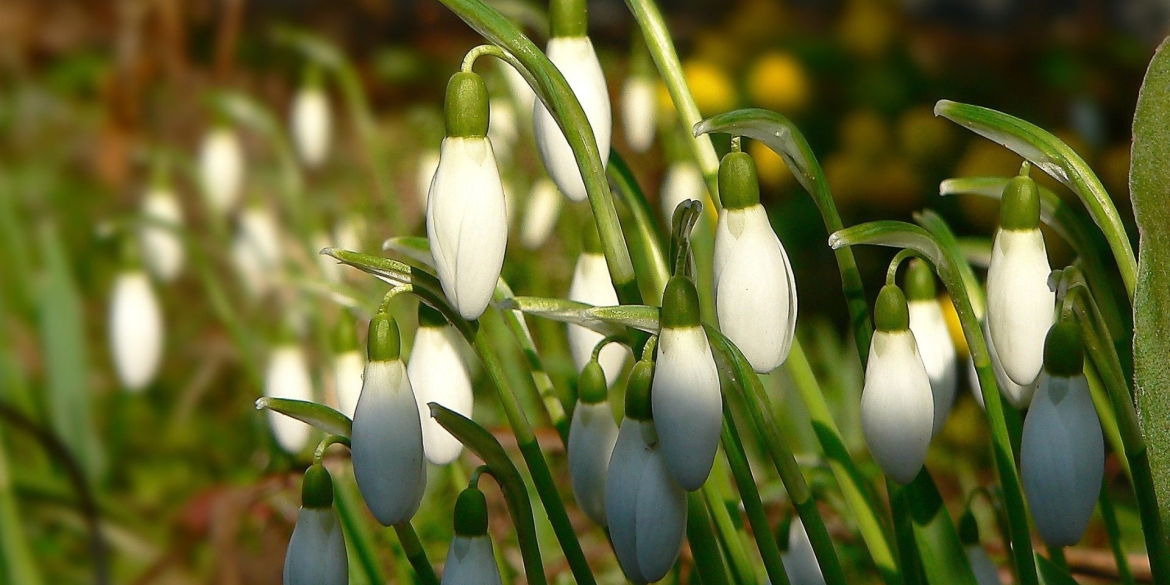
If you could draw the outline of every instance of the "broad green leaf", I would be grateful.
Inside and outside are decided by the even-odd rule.
[[[326,406],[311,402],[298,400],[266,397],[262,397],[255,402],[256,410],[271,410],[306,423],[328,434],[349,438],[352,427],[352,421],[345,415]]]
[[[928,471],[924,467],[915,479],[906,487],[915,541],[927,580],[932,585],[976,585],[976,581],[968,558],[949,513]]]
[[[624,326],[652,333],[658,333],[659,308],[642,305],[622,305],[607,307],[599,307],[566,299],[537,297],[514,297],[503,301],[500,307],[506,310],[519,310],[526,314],[562,322],[584,326],[604,335],[613,335],[621,332]]]

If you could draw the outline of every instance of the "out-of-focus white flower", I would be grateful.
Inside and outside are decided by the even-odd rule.
[[[899,287],[888,285],[881,290],[875,309],[875,323],[877,328],[871,342],[862,396],[861,411],[863,433],[870,452],[883,471],[900,484],[909,484],[922,468],[932,435],[934,412],[934,400],[928,376],[913,335],[909,329],[909,318],[905,298]]]
[[[183,224],[183,214],[174,192],[168,188],[151,188],[142,201],[142,216],[149,221],[139,229],[140,248],[145,266],[159,280],[165,282],[173,281],[181,271],[185,258],[185,250],[182,239],[176,230],[181,229]]]
[[[349,583],[347,554],[343,531],[336,513],[332,507],[333,495],[332,481],[324,467],[316,463],[306,472],[302,494],[302,507],[298,513],[297,521],[286,552],[283,574],[283,585],[345,585]]]
[[[985,550],[980,544],[971,544],[964,547],[969,560],[978,585],[1003,585],[999,575],[998,569]]]
[[[619,303],[611,281],[607,263],[603,254],[596,252],[585,251],[578,258],[568,294],[570,300],[598,306],[613,306]],[[591,361],[594,348],[605,336],[582,325],[568,324],[568,341],[571,354],[579,373]],[[599,360],[609,386],[617,380],[630,353],[621,343],[609,343],[600,351]]]
[[[407,370],[416,398],[422,428],[425,456],[432,464],[443,465],[453,462],[462,451],[463,445],[434,419],[430,415],[429,403],[434,402],[468,418],[472,417],[473,403],[472,385],[468,371],[462,359],[458,345],[458,335],[439,312],[421,303],[419,309],[419,324]]]
[[[785,570],[789,577],[791,585],[824,585],[825,581],[808,536],[799,517],[794,517],[790,523],[788,535],[788,552],[782,556]]]
[[[493,552],[492,544],[487,532],[488,521],[486,499],[476,487],[469,487],[460,494],[455,505],[455,535],[448,551],[441,581],[441,585],[501,585],[501,580]]]
[[[643,152],[649,149],[653,141],[655,132],[657,103],[657,91],[656,84],[653,78],[643,75],[632,75],[626,81],[623,87],[621,97],[623,126],[627,142],[634,152]]]
[[[534,183],[528,197],[528,201],[521,224],[520,233],[520,240],[522,245],[529,250],[539,249],[548,239],[556,226],[561,207],[561,196],[552,180],[543,176]]]
[[[264,396],[271,398],[279,398],[306,401],[313,401],[312,382],[306,358],[301,348],[293,342],[283,342],[271,351],[265,378]],[[286,452],[294,454],[304,450],[312,429],[306,423],[269,410],[269,419],[278,443]]]
[[[253,297],[263,296],[269,292],[276,281],[278,272],[281,268],[282,256],[278,224],[271,211],[264,207],[251,207],[242,211],[238,219],[238,229],[232,246],[233,260],[246,291]]]
[[[363,383],[365,363],[360,351],[356,350],[350,350],[333,356],[333,369],[335,388],[339,407],[342,413],[351,418],[353,418]]]
[[[324,279],[331,282],[337,282],[341,280],[341,269],[342,265],[332,257],[318,253],[317,258],[318,266]],[[332,246],[329,236],[322,232],[319,232],[314,235],[313,244],[314,249],[319,250]]]
[[[923,362],[929,377],[934,400],[934,421],[932,435],[937,435],[942,429],[954,402],[957,383],[955,350],[937,293],[933,271],[925,262],[919,259],[912,259],[907,271],[906,286],[908,301],[909,327],[913,334]]]
[[[518,110],[522,115],[526,116],[532,112],[536,99],[536,95],[521,73],[504,61],[500,61],[501,71],[510,91],[518,106]]]
[[[216,214],[223,214],[232,210],[238,202],[243,185],[245,168],[243,151],[235,132],[226,126],[212,128],[204,138],[200,152],[199,165],[201,185],[210,211]]]
[[[365,231],[365,223],[361,218],[355,215],[351,215],[344,218],[340,218],[336,221],[333,232],[334,243],[337,247],[346,250],[357,251],[361,251],[363,248],[362,242]]]
[[[680,161],[669,164],[660,187],[659,197],[665,225],[670,227],[675,209],[679,204],[689,199],[706,203],[705,188],[701,172],[693,162],[687,161]]]
[[[426,473],[421,422],[416,401],[406,369],[399,356],[399,334],[397,324],[385,313],[378,313],[370,323],[368,342],[368,356],[361,393],[354,413],[351,437],[351,453],[355,478],[362,496],[373,515],[381,524],[388,526],[408,521],[418,509],[425,491]]]
[[[425,209],[428,203],[431,184],[439,165],[440,157],[440,152],[437,150],[425,150],[419,156],[417,164],[416,177],[416,191],[420,207]]]
[[[607,523],[605,508],[605,491],[607,472],[611,455],[617,438],[618,430],[611,407],[607,399],[607,380],[598,362],[590,361],[581,373],[578,391],[580,398],[572,417],[567,448],[568,461],[574,495],[579,506],[591,519],[604,527]]]
[[[490,113],[488,136],[499,159],[506,162],[511,160],[514,146],[519,136],[519,130],[517,116],[510,99],[501,97],[490,99]]]
[[[767,215],[759,200],[759,189],[754,162],[748,154],[734,151],[723,158],[719,173],[720,191],[724,204],[716,228],[714,254],[714,292],[717,316],[721,330],[742,352],[757,372],[766,373],[778,368],[787,358],[795,332],[797,313],[797,298],[794,276],[787,254],[771,226]]]
[[[160,305],[147,275],[139,270],[123,271],[115,281],[110,303],[109,324],[110,343],[116,372],[123,386],[130,391],[141,391],[155,378],[160,364],[164,342],[164,324]]]
[[[332,135],[332,116],[328,97],[321,87],[310,86],[300,90],[294,97],[290,115],[290,124],[293,140],[300,156],[308,167],[318,167],[323,163],[328,153]]]
[[[592,128],[593,134],[604,165],[607,161],[611,143],[612,123],[611,107],[605,78],[592,43],[587,36],[574,37],[554,37],[549,40],[546,52],[549,59],[562,73],[581,105]],[[538,152],[550,177],[554,180],[561,192],[573,201],[584,201],[587,197],[586,189],[571,148],[555,120],[541,102],[535,102],[533,109],[533,122]]]
[[[664,291],[657,363],[652,388],[653,415],[664,459],[672,476],[682,488],[691,491],[699,489],[708,477],[716,454],[722,427],[722,402],[718,373],[705,332],[700,325],[698,293],[692,280],[680,275],[671,278]]]

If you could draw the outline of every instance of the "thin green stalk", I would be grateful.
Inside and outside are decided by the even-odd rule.
[[[687,524],[686,528],[687,540],[690,546],[696,569],[703,585],[728,585],[727,569],[721,556],[711,524],[707,509],[702,497],[698,492],[688,492],[687,497]]]
[[[1102,517],[1110,545],[1117,567],[1119,580],[1124,585],[1134,585],[1135,581],[1126,553],[1112,498],[1109,492],[1109,483],[1107,479],[1103,479],[1101,491],[1098,500]]]
[[[413,527],[409,521],[393,526],[406,556],[412,566],[421,585],[439,585],[439,580]]]
[[[1069,569],[1063,547],[1056,547],[1049,545],[1047,548],[1049,556],[1048,559],[1052,564],[1066,573],[1068,573]]]
[[[630,244],[634,263],[645,304],[656,306],[661,304],[662,294],[670,275],[660,237],[656,231],[652,211],[631,170],[616,150],[610,149],[607,173],[616,188],[614,193],[625,205],[633,221]]]
[[[516,310],[503,310],[502,317],[523,351],[527,360],[532,379],[539,397],[552,425],[557,431],[563,445],[567,448],[570,423],[566,406],[561,400],[550,377],[547,373],[542,360],[524,320],[523,314]],[[514,295],[502,278],[497,285],[495,300],[499,302]]]
[[[710,512],[719,542],[729,563],[729,568],[734,578],[737,583],[754,583],[756,579],[753,564],[747,554],[724,500],[719,494],[714,482],[709,479],[701,487],[700,492]]]
[[[925,581],[921,559],[914,536],[910,502],[908,498],[909,494],[906,488],[898,485],[891,479],[887,477],[886,482],[894,523],[895,538],[898,548],[900,560],[901,575],[906,585],[924,585]]]
[[[360,496],[356,494],[357,488],[351,474],[346,474],[344,481],[337,481],[338,488],[335,493],[335,503],[341,522],[347,545],[353,550],[368,581],[372,585],[386,582],[374,548],[373,538],[368,528],[362,521],[360,514],[362,507]]]

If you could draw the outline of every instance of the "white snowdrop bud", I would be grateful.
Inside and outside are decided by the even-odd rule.
[[[593,132],[603,165],[607,162],[611,143],[612,115],[608,92],[603,72],[592,43],[587,36],[555,36],[549,40],[546,51],[548,57],[563,75],[583,108]],[[535,102],[533,108],[533,122],[537,148],[545,168],[560,190],[572,201],[584,201],[587,197],[587,192],[571,148],[553,117],[541,102]]]
[[[905,297],[896,285],[886,285],[880,292],[875,308],[875,332],[871,342],[861,401],[861,416],[864,437],[871,454],[884,472],[903,485],[911,482],[924,464],[933,429],[934,401],[929,379],[913,335],[909,329],[909,319]]]
[[[178,201],[173,191],[165,187],[156,187],[149,190],[142,202],[142,215],[148,222],[139,229],[140,248],[145,266],[159,280],[165,282],[173,281],[181,271],[185,258],[185,249],[182,238],[176,230],[181,229],[183,222],[183,215]]]
[[[825,581],[808,536],[799,517],[794,517],[790,524],[788,534],[788,552],[784,554],[782,558],[785,571],[789,577],[791,585],[824,585]]]
[[[1001,394],[1013,408],[1022,410],[1027,408],[1031,401],[1037,385],[1037,380],[1030,384],[1021,386],[1008,377],[1004,370],[993,341],[986,319],[981,324],[990,359],[997,384]],[[968,370],[969,382],[976,399],[981,408],[985,408],[983,397],[979,386],[978,375],[971,357],[968,357]]]
[[[276,280],[275,276],[281,267],[282,255],[278,224],[271,211],[264,207],[250,207],[242,212],[238,219],[238,228],[232,247],[234,262],[245,289],[254,297],[263,296],[271,290]]]
[[[1027,164],[1019,177],[1013,178],[1005,188],[1001,205],[1001,225],[994,239],[987,280],[989,330],[1007,375],[1020,386],[1031,385],[1040,373],[1043,363],[1043,345],[1045,336],[1054,321],[1055,292],[1049,289],[1047,282],[1051,270],[1042,234],[1039,229],[1039,197],[1036,185],[1026,174],[1028,169]]]
[[[425,491],[426,474],[421,423],[415,398],[405,367],[400,358],[399,332],[396,322],[385,313],[378,313],[370,323],[368,341],[368,357],[362,389],[355,411],[351,436],[351,455],[355,478],[363,498],[374,517],[383,525],[388,526],[408,521],[419,508]]]
[[[292,342],[285,342],[273,348],[270,355],[265,377],[264,396],[268,397],[306,401],[313,401],[312,381],[306,358],[301,348]],[[269,410],[268,417],[278,444],[288,453],[297,454],[304,449],[310,436],[312,428],[303,422]]]
[[[235,132],[225,126],[211,129],[204,138],[200,153],[199,166],[201,185],[210,211],[216,214],[223,214],[232,210],[237,203],[243,186],[245,166],[243,151]]]
[[[332,507],[333,497],[332,481],[324,467],[315,463],[305,474],[302,490],[302,505],[286,553],[283,574],[283,585],[345,585],[349,584],[347,551],[343,531],[336,513]]]
[[[448,85],[446,111],[448,137],[442,142],[440,162],[431,186],[427,212],[427,233],[436,268],[444,293],[464,319],[475,320],[482,314],[491,300],[501,270],[507,242],[506,199],[490,141],[485,137],[488,121],[486,86],[476,73],[462,72],[454,75]]]
[[[718,373],[705,332],[700,325],[700,308],[697,291],[692,280],[680,275],[671,278],[664,290],[657,362],[652,387],[653,415],[664,458],[673,478],[687,491],[699,490],[709,475],[718,446],[722,427],[722,401]]]
[[[318,81],[315,83],[311,82],[294,96],[290,116],[290,124],[292,137],[298,153],[308,167],[319,167],[327,156],[332,136],[332,116],[328,97]]]
[[[164,324],[160,305],[147,275],[139,270],[123,271],[116,279],[110,301],[109,328],[111,348],[116,372],[123,386],[130,391],[141,391],[155,378],[160,364],[164,340]]]
[[[1104,473],[1104,443],[1099,418],[1091,398],[1088,383],[1083,373],[1083,347],[1078,326],[1069,321],[1061,321],[1052,327],[1046,338],[1044,350],[1044,371],[1024,422],[1020,451],[1021,482],[1038,532],[1049,546],[1058,547],[1071,546],[1080,540],[1089,521],[1098,498]]]
[[[426,209],[428,204],[430,189],[440,161],[440,152],[437,150],[426,150],[421,153],[417,162],[416,179],[416,191],[420,207]]]
[[[334,352],[333,365],[334,385],[339,411],[352,419],[356,408],[363,382],[365,361],[359,349],[353,322],[347,315],[341,315],[333,334],[334,340]]]
[[[785,361],[791,347],[797,319],[797,299],[794,275],[786,252],[772,229],[765,211],[759,202],[759,187],[754,163],[749,154],[734,151],[723,158],[719,173],[720,191],[724,205],[716,227],[714,254],[714,292],[717,316],[721,331],[742,351],[757,373],[766,373],[775,369]]]
[[[568,461],[574,496],[580,508],[595,522],[602,526],[607,524],[605,508],[605,491],[607,470],[619,429],[607,398],[607,381],[600,365],[592,360],[581,373],[578,390],[580,399],[573,413],[567,447]]]
[[[421,423],[424,449],[427,460],[436,465],[444,465],[456,460],[464,445],[430,416],[429,403],[434,402],[468,418],[472,417],[473,397],[471,380],[457,345],[458,337],[454,329],[448,325],[442,314],[421,302],[418,311],[419,324],[407,370],[410,381],[415,394]]]
[[[489,102],[490,114],[488,137],[498,158],[502,161],[506,162],[511,160],[514,146],[519,136],[519,130],[516,113],[509,98],[492,98]]]
[[[632,150],[636,152],[643,152],[649,149],[653,141],[655,132],[657,101],[655,79],[645,75],[632,75],[626,81],[623,87],[621,96],[623,128],[627,142]]]
[[[441,585],[501,585],[499,569],[496,563],[490,538],[487,533],[488,517],[486,499],[481,491],[474,487],[468,487],[458,496],[454,512],[455,536],[451,543],[444,566]]]
[[[561,201],[562,197],[551,179],[543,177],[534,183],[528,197],[528,201],[521,224],[520,233],[520,242],[526,249],[533,250],[540,248],[549,238],[556,226],[561,208]]]
[[[937,294],[933,272],[926,263],[918,259],[910,261],[906,279],[906,286],[908,301],[909,328],[913,334],[923,362],[929,377],[934,400],[934,421],[932,435],[936,435],[941,431],[953,405],[957,386],[956,353]]]
[[[613,306],[618,304],[618,299],[610,277],[607,261],[601,252],[596,230],[590,221],[583,226],[585,249],[578,258],[568,294],[570,300],[598,306]],[[570,352],[579,373],[591,361],[594,348],[605,336],[582,325],[569,324],[567,329]],[[617,379],[630,353],[626,347],[619,343],[609,343],[600,351],[599,360],[606,377],[607,384],[612,385]]]
[[[670,164],[665,173],[660,189],[659,198],[665,225],[670,227],[674,212],[678,205],[684,201],[690,199],[702,202],[706,201],[705,194],[705,187],[702,175],[696,164],[690,161],[678,161]]]

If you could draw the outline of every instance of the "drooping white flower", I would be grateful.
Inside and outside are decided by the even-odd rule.
[[[343,531],[337,515],[332,506],[333,496],[332,482],[323,466],[315,464],[306,472],[302,494],[302,505],[286,553],[283,574],[283,585],[345,585],[349,583],[346,547]]]
[[[996,381],[1001,395],[1015,408],[1021,410],[1028,408],[1036,389],[1038,380],[1030,384],[1021,386],[1008,377],[1004,370],[988,328],[986,319],[981,324]],[[977,371],[974,366],[973,360],[969,355],[968,360],[968,370],[969,382],[976,399],[981,408],[985,408],[984,400],[980,389]]]
[[[721,163],[719,175],[720,191],[724,206],[717,223],[714,250],[714,291],[716,311],[721,331],[740,349],[758,373],[767,373],[780,366],[787,357],[794,337],[797,315],[797,298],[794,276],[787,254],[771,226],[767,215],[759,200],[759,189],[754,162],[747,153],[738,152],[726,155]]]
[[[625,133],[626,141],[634,152],[643,152],[649,149],[653,141],[656,123],[657,97],[657,90],[655,82],[651,77],[644,75],[632,75],[626,81],[623,87],[621,96],[623,129]]]
[[[932,270],[923,260],[915,259],[910,262],[906,278],[908,303],[909,325],[929,377],[934,398],[934,422],[932,435],[937,435],[942,429],[954,402],[957,385],[956,354],[940,301],[936,296],[937,291]]]
[[[385,526],[407,522],[418,509],[425,491],[426,475],[422,430],[417,404],[406,369],[399,356],[399,334],[397,324],[385,313],[379,313],[370,323],[368,343],[368,356],[361,393],[354,413],[351,437],[351,454],[355,478],[363,498],[374,517]]]
[[[556,226],[560,211],[562,197],[553,182],[546,177],[542,177],[534,183],[528,197],[528,201],[520,227],[520,242],[526,249],[533,250],[540,248],[548,239]]]
[[[109,324],[110,343],[116,372],[123,386],[130,391],[139,391],[145,388],[156,376],[161,360],[164,338],[164,325],[161,307],[147,275],[139,270],[122,271],[115,281],[110,303]]]
[[[223,214],[230,211],[236,206],[243,186],[245,166],[243,150],[235,133],[227,126],[212,128],[204,138],[200,152],[199,167],[201,184],[209,210],[215,214]]]
[[[861,403],[861,415],[864,438],[872,456],[885,473],[901,484],[909,484],[922,468],[932,435],[934,412],[934,400],[928,376],[913,335],[909,329],[906,301],[900,289],[893,285],[887,285],[881,290],[875,309],[875,323],[877,328],[871,341]]]
[[[696,164],[690,161],[679,161],[669,164],[660,187],[659,198],[665,225],[670,226],[676,206],[688,199],[705,202],[705,187],[702,175]]]
[[[670,279],[664,292],[661,325],[658,344],[658,358],[652,386],[653,416],[664,458],[672,476],[687,492],[699,489],[709,475],[718,446],[722,427],[722,400],[718,373],[705,332],[700,325],[698,293],[692,281],[681,275]]]
[[[430,415],[429,403],[434,402],[468,418],[472,417],[473,403],[472,386],[469,373],[459,351],[457,333],[446,322],[442,315],[420,302],[419,311],[419,324],[407,370],[415,395],[422,427],[424,451],[427,459],[433,464],[444,465],[453,462],[462,451],[463,445],[434,419]]]
[[[808,536],[802,522],[799,517],[794,517],[790,523],[788,535],[788,552],[783,555],[783,565],[792,585],[824,585],[825,581]]]
[[[613,306],[618,304],[618,298],[613,287],[605,257],[602,253],[585,251],[578,258],[568,294],[570,300],[598,306]],[[605,336],[582,325],[568,324],[569,349],[579,373],[591,361],[594,348]],[[608,385],[613,385],[622,370],[625,362],[630,353],[626,347],[618,343],[609,343],[600,352],[599,359]]]
[[[145,266],[159,280],[165,282],[173,281],[181,271],[185,258],[185,249],[182,239],[176,230],[181,229],[183,222],[183,214],[175,194],[170,188],[157,187],[149,190],[142,202],[142,215],[148,222],[140,228],[139,234],[140,248]]]
[[[593,134],[604,165],[607,161],[611,143],[612,115],[606,81],[591,40],[585,36],[554,37],[549,40],[546,52],[549,59],[562,73],[581,105],[592,128]],[[588,195],[571,148],[553,117],[541,102],[535,102],[533,108],[533,122],[538,152],[550,177],[554,180],[561,192],[572,201],[584,201]]]
[[[416,191],[420,207],[426,209],[427,207],[431,185],[440,162],[440,152],[437,150],[425,150],[419,156],[416,173]]]
[[[320,86],[310,86],[302,89],[294,96],[290,116],[290,126],[293,140],[299,155],[308,167],[319,167],[327,156],[332,136],[332,116],[328,96]]]
[[[448,136],[442,143],[439,165],[431,185],[427,211],[427,234],[438,275],[445,295],[465,319],[474,320],[482,314],[491,300],[502,266],[507,240],[506,199],[490,141],[486,138],[487,114],[486,89],[481,78],[473,73],[457,73],[449,83],[447,104]]]
[[[978,544],[971,544],[964,547],[969,560],[976,580],[977,585],[1002,585],[998,569],[983,547]]]
[[[470,487],[461,493],[457,500],[455,508],[455,528],[456,534],[450,545],[444,566],[441,585],[501,585],[499,570],[494,557],[492,544],[487,532],[487,513],[486,500],[481,492],[475,487]]]
[[[270,210],[266,207],[254,206],[242,211],[238,219],[238,229],[232,246],[233,260],[245,288],[252,297],[263,296],[271,290],[275,282],[283,258],[277,221]]]
[[[611,455],[617,438],[618,430],[611,407],[607,399],[607,381],[599,363],[591,361],[581,373],[578,391],[580,398],[572,417],[567,448],[568,461],[574,496],[580,508],[594,521],[604,527],[607,523],[605,508],[605,491],[607,472]]]
[[[353,418],[363,383],[365,363],[360,351],[354,349],[335,355],[333,361],[333,369],[335,388],[339,407],[341,412],[352,419]]]
[[[269,359],[265,377],[264,397],[309,401],[313,400],[312,382],[306,357],[300,347],[292,342],[284,342],[272,349]],[[277,442],[286,452],[294,454],[303,450],[309,440],[312,428],[303,422],[269,410],[268,415]]]
[[[1049,546],[1058,547],[1071,546],[1080,540],[1090,519],[1099,495],[1104,472],[1104,444],[1100,421],[1083,372],[1083,347],[1078,326],[1067,320],[1053,326],[1047,337],[1044,350],[1044,371],[1024,422],[1020,451],[1021,482],[1038,532]]]

